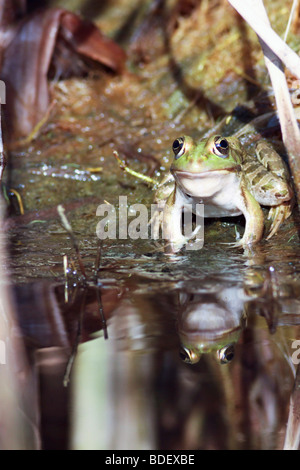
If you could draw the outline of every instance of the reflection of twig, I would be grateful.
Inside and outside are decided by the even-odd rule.
[[[106,321],[103,309],[102,299],[100,287],[98,284],[98,274],[100,270],[101,266],[102,244],[102,240],[99,240],[98,246],[97,249],[97,253],[95,263],[95,283],[97,287],[97,300],[99,308],[99,310],[102,322],[102,326],[104,334],[104,339],[108,339],[108,337]]]
[[[104,335],[104,339],[108,339],[108,335],[106,321],[104,314],[101,294],[100,287],[98,287],[97,290],[97,299],[99,307],[99,310],[102,322],[102,326]]]
[[[62,225],[70,236],[75,250],[82,275],[84,279],[83,288],[83,292],[79,315],[77,331],[72,352],[67,364],[63,382],[64,386],[68,386],[73,365],[81,338],[82,324],[87,293],[87,278],[85,269],[81,257],[77,241],[71,226],[65,214],[63,206],[60,205],[56,208],[60,217]],[[98,286],[98,274],[100,270],[102,241],[99,241],[95,263],[94,281],[97,286],[97,299],[102,322],[102,326],[104,333],[104,339],[108,338],[105,316],[104,315],[101,295],[100,286]],[[65,281],[65,302],[69,302],[68,287],[68,259],[66,255],[63,258],[64,273]]]
[[[65,215],[65,210],[62,205],[57,205],[57,210],[61,220],[61,222],[63,226],[69,235],[72,241],[75,250],[77,255],[77,258],[81,272],[84,278],[84,281],[86,281],[86,274],[85,269],[80,253],[78,244],[74,234],[71,226]]]
[[[102,240],[99,240],[98,242],[96,258],[95,263],[95,283],[97,283],[98,274],[100,270],[101,265],[102,247]]]
[[[83,292],[78,322],[76,337],[74,343],[72,352],[67,364],[65,373],[63,381],[63,384],[66,388],[68,385],[70,380],[70,376],[79,345],[81,339],[82,323],[84,312],[85,303],[86,301],[87,289],[84,289]]]

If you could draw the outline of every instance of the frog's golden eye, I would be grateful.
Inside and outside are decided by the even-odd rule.
[[[229,154],[229,146],[228,141],[224,138],[217,136],[214,141],[214,146],[213,151],[215,154],[216,155],[222,158],[227,158]]]
[[[198,355],[193,351],[187,348],[183,347],[181,347],[179,353],[180,358],[186,363],[190,364],[194,364],[198,362],[200,358],[200,355]]]
[[[185,150],[185,139],[182,137],[180,137],[174,141],[172,147],[175,157],[175,159],[177,159],[184,154]]]
[[[234,346],[233,344],[229,344],[217,351],[217,356],[221,364],[226,364],[230,362],[234,357]]]

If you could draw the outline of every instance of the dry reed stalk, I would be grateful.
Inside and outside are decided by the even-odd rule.
[[[262,0],[227,0],[257,33],[264,55],[266,64],[270,77],[274,92],[281,129],[283,142],[287,151],[288,157],[297,195],[298,203],[300,206],[300,132],[291,101],[282,63],[300,80],[300,58],[275,32],[270,25],[268,17]]]

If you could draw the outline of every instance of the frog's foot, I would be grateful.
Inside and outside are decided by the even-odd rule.
[[[280,204],[280,205],[272,207],[269,211],[268,218],[268,220],[272,220],[272,222],[269,233],[266,239],[270,239],[278,230],[281,224],[291,215],[292,211],[292,205],[289,200],[288,202]]]
[[[165,253],[167,254],[171,254],[179,252],[183,247],[184,246],[187,244],[188,240],[186,237],[182,236],[183,237],[179,237],[175,240],[167,240],[166,242],[165,249]]]
[[[259,232],[255,233],[251,233],[251,231],[247,230],[246,230],[242,238],[238,240],[235,242],[230,242],[226,243],[226,242],[221,243],[221,244],[226,245],[231,248],[248,248],[257,243],[261,240],[261,233]]]
[[[179,251],[186,245],[190,243],[196,242],[195,238],[201,227],[199,224],[192,232],[189,236],[179,235],[174,239],[172,240],[167,240],[167,242],[165,248],[166,253],[175,253]],[[201,243],[201,248],[203,245],[203,243]],[[200,241],[203,242],[202,238]]]

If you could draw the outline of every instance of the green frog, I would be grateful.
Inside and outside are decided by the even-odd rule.
[[[271,238],[277,231],[282,222],[290,216],[293,203],[293,194],[289,184],[289,177],[287,169],[282,159],[271,147],[266,141],[260,140],[256,145],[256,156],[250,154],[236,137],[213,136],[198,143],[188,136],[184,136],[175,140],[173,144],[174,159],[169,173],[160,184],[156,192],[156,201],[161,207],[161,213],[164,237],[167,242],[167,251],[175,253],[188,243],[189,239],[182,234],[182,213],[186,204],[192,205],[193,211],[197,204],[204,204],[204,217],[223,217],[244,215],[246,224],[244,233],[241,239],[231,245],[235,247],[244,247],[258,242],[262,239],[264,230],[264,221],[263,212],[260,205],[270,206],[268,218],[273,221],[267,239]]]

